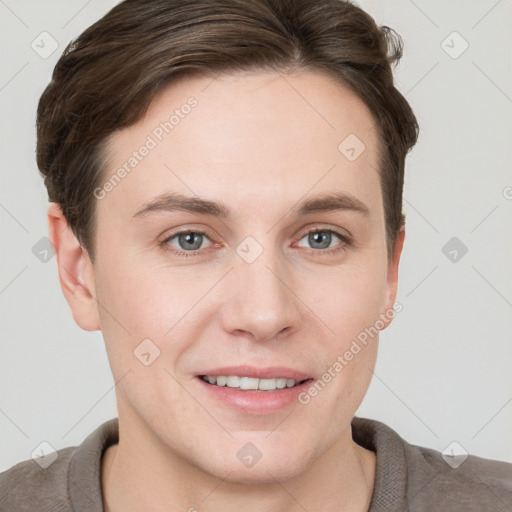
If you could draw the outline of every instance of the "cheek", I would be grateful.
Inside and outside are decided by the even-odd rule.
[[[378,319],[385,301],[386,291],[386,273],[381,263],[375,262],[375,264],[342,266],[312,280],[306,280],[306,287],[303,295],[308,298],[308,304],[314,312],[335,333],[336,349],[341,349],[367,327],[373,326]]]
[[[168,302],[161,289],[144,267],[138,267],[126,260],[119,258],[113,261],[103,258],[102,262],[98,262],[96,272],[96,290],[102,334],[106,342],[109,359],[115,366],[118,372],[125,370],[135,364],[134,352],[144,339],[156,340],[169,328],[168,321],[163,310],[165,304],[168,312],[173,310],[173,305]]]
[[[201,331],[205,325],[206,312],[212,313],[216,306],[211,304],[211,295],[207,297],[208,292],[220,278],[207,269],[202,272],[192,266],[179,268],[173,268],[161,264],[149,265],[139,257],[132,260],[116,260],[115,264],[98,266],[97,274],[97,300],[103,307],[99,307],[102,334],[105,339],[110,362],[115,366],[116,376],[121,377],[128,368],[138,370],[141,365],[134,355],[146,348],[158,354],[158,358],[151,364],[150,368],[164,367],[173,368],[178,360],[193,344],[193,340],[201,339]]]
[[[181,387],[172,377],[175,364],[189,347],[190,340],[196,338],[201,325],[193,308],[199,292],[204,293],[203,286],[187,287],[184,279],[170,270],[152,269],[144,265],[117,260],[114,265],[104,266],[97,272],[98,280],[97,294],[98,300],[104,307],[100,307],[101,327],[113,375],[116,381],[122,380],[119,390],[122,395],[135,409],[144,410],[148,416],[158,414],[147,405],[149,396],[158,404],[164,397],[169,406],[183,411],[183,395]]]
[[[317,280],[316,284],[323,282],[323,287],[313,287],[308,291],[309,297],[315,298],[312,309],[329,329],[325,331],[328,335],[321,340],[321,347],[316,347],[322,354],[319,370],[324,373],[324,380],[332,390],[331,398],[344,403],[351,402],[357,406],[364,395],[370,382],[377,355],[379,328],[382,308],[385,299],[386,283],[386,273],[376,261],[375,265],[356,266],[340,268],[335,272],[331,272],[328,279]]]
[[[178,273],[169,268],[165,269],[149,266],[143,262],[124,260],[117,260],[114,265],[100,269],[98,280],[100,284],[97,289],[98,300],[103,299],[108,306],[109,314],[103,310],[103,316],[107,325],[111,327],[113,317],[121,324],[135,337],[145,337],[152,333],[162,337],[169,329],[185,313],[187,304],[192,301],[195,295],[194,290],[198,287],[195,276],[193,284]]]

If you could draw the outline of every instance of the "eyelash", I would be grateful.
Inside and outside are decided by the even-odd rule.
[[[299,241],[307,235],[319,233],[330,233],[335,235],[340,238],[341,243],[331,248],[325,249],[309,249],[324,256],[331,255],[342,251],[351,245],[352,241],[350,237],[336,230],[316,228],[302,234],[298,240]],[[188,229],[176,232],[165,238],[160,244],[163,250],[179,257],[191,257],[200,256],[205,249],[202,250],[198,249],[187,251],[179,250],[169,245],[170,241],[181,234],[192,234],[192,233],[205,236],[211,240],[207,233],[201,231]]]

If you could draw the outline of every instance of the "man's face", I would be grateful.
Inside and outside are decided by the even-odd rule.
[[[115,381],[121,430],[134,444],[158,446],[160,452],[220,478],[250,482],[281,480],[300,474],[320,458],[345,451],[352,441],[349,424],[368,387],[377,354],[377,336],[354,349],[353,341],[393,307],[396,281],[388,275],[383,204],[377,165],[377,130],[368,108],[351,92],[321,73],[289,74],[254,72],[225,75],[214,80],[205,77],[181,79],[155,98],[144,120],[111,136],[106,181],[133,157],[112,184],[97,192],[96,259],[93,268],[95,294],[102,331]],[[155,208],[136,214],[165,193],[222,204],[232,215],[223,217],[209,211]],[[347,197],[338,209],[298,211],[306,201],[333,194]],[[222,376],[238,376],[248,388],[280,386],[275,390],[246,390],[222,385]],[[280,389],[287,378],[303,383],[295,387]],[[202,376],[221,377],[216,385],[205,382]],[[228,385],[239,385],[238,379],[228,379]],[[278,380],[258,381],[258,377]]]

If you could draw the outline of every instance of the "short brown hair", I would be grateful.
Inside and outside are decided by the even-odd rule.
[[[108,136],[116,130],[130,126],[142,118],[155,95],[179,76],[201,73],[214,75],[224,72],[252,69],[268,69],[281,71],[296,67],[327,72],[352,90],[370,109],[378,126],[381,184],[385,214],[388,258],[392,253],[397,235],[405,220],[402,211],[402,194],[406,153],[416,144],[419,130],[416,118],[408,102],[394,86],[391,65],[401,58],[403,45],[400,36],[387,26],[378,27],[372,17],[348,0],[124,0],[67,45],[53,72],[52,79],[40,98],[37,113],[37,164],[45,179],[49,200],[59,204],[67,221],[78,240],[94,261],[94,235],[96,224],[94,191],[105,177],[105,151]]]

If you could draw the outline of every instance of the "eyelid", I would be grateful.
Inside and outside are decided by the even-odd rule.
[[[339,227],[334,227],[331,225],[325,225],[321,223],[317,223],[315,224],[309,225],[301,230],[302,234],[301,234],[299,239],[311,232],[326,231],[333,232],[342,238],[349,240],[353,238],[352,234],[346,229]]]
[[[179,228],[175,231],[171,230],[170,229],[170,234],[163,235],[162,242],[165,242],[174,237],[183,233],[194,233],[206,235],[210,240],[216,236],[212,232],[212,231],[205,227],[184,226]],[[167,229],[165,233],[169,233]]]

